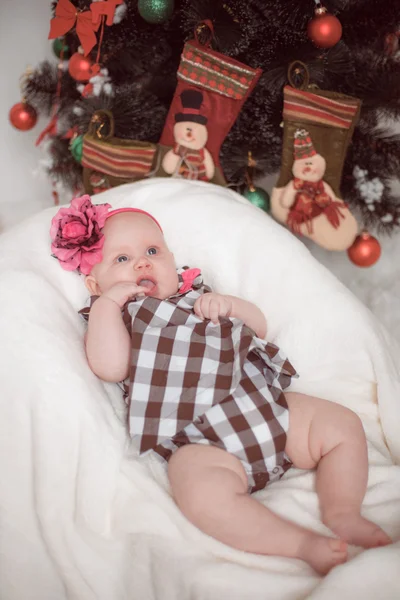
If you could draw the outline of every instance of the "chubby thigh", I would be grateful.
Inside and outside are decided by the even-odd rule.
[[[285,394],[289,410],[289,428],[286,441],[285,452],[296,468],[305,469],[314,469],[322,457],[342,442],[358,439],[360,443],[365,441],[360,420],[354,412],[336,403],[302,394],[289,392]],[[221,490],[221,484],[225,478],[229,479],[230,485],[233,483],[236,492],[243,493],[248,490],[248,477],[240,460],[226,451],[214,446],[198,444],[189,444],[182,447],[171,456],[168,465],[169,477],[174,496],[187,500],[196,495],[195,490],[202,489],[202,498],[207,494],[207,489],[211,493],[215,484]]]
[[[340,445],[343,447],[357,445],[363,448],[362,454],[366,454],[367,445],[361,421],[355,413],[349,409],[334,402],[298,393],[286,393],[285,395],[289,409],[289,426],[285,451],[295,467],[302,469],[314,469],[323,457]]]
[[[223,449],[214,446],[198,444],[189,444],[182,447],[173,454],[168,463],[168,474],[173,496],[180,509],[190,520],[197,521],[198,516],[202,514],[210,502],[222,506],[229,502],[232,495],[248,493],[248,477],[240,460]]]

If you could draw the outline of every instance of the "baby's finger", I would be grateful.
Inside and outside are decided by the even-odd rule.
[[[136,298],[140,298],[145,297],[147,291],[148,291],[145,287],[133,285],[131,289],[128,289],[125,293],[126,301],[130,300],[134,300]]]
[[[209,308],[209,317],[214,324],[218,324],[219,310],[219,302],[216,300],[211,300]]]
[[[201,298],[200,298],[195,302],[194,307],[194,311],[197,316],[201,319],[204,320],[204,315],[201,309]]]
[[[148,291],[148,288],[147,288],[143,286],[137,286],[135,283],[132,287],[131,291],[131,295],[134,296]]]

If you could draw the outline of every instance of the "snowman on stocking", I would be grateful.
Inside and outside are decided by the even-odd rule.
[[[194,89],[186,89],[180,95],[182,107],[181,111],[175,114],[173,132],[175,143],[173,148],[167,152],[162,161],[162,166],[165,172],[174,177],[209,181],[214,177],[215,168],[213,159],[206,147],[208,132],[206,126],[209,119],[200,112],[203,101],[203,93]]]
[[[274,217],[291,229],[293,233],[305,236],[326,249],[340,251],[348,249],[353,243],[358,231],[358,223],[340,196],[340,186],[343,166],[349,144],[358,119],[361,103],[358,99],[338,93],[325,90],[311,90],[306,80],[304,89],[298,89],[291,86],[285,86],[284,91],[282,163],[280,175],[271,196],[271,212]]]
[[[333,228],[337,229],[340,225],[341,219],[345,219],[344,209],[347,205],[342,201],[337,201],[333,190],[323,179],[326,168],[326,160],[315,151],[309,132],[304,129],[298,129],[294,136],[294,159],[292,170],[294,177],[284,188],[281,198],[281,205],[289,210],[287,218],[287,224],[294,233],[301,234],[301,226],[304,224],[308,234],[313,234],[313,219],[323,213]]]
[[[186,42],[184,46],[177,74],[177,86],[159,143],[161,161],[155,175],[179,177],[208,181],[214,184],[227,185],[219,160],[220,148],[236,119],[243,105],[254,88],[261,74],[261,69],[255,69],[211,49],[213,39],[213,27],[211,21],[206,21],[196,27],[195,38]],[[206,43],[200,43],[197,34],[201,29],[207,38]]]

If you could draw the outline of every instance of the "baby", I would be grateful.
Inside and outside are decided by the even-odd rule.
[[[259,307],[238,297],[214,293],[202,284],[199,269],[186,269],[179,274],[159,224],[151,215],[137,209],[109,210],[109,205],[93,206],[88,196],[73,201],[74,210],[61,209],[52,222],[52,251],[63,267],[86,274],[85,283],[94,300],[88,312],[88,328],[85,340],[88,362],[93,372],[104,381],[117,382],[130,378],[129,409],[130,433],[142,453],[155,451],[165,459],[173,497],[185,516],[202,531],[224,543],[242,551],[303,559],[322,575],[347,559],[347,543],[369,548],[390,544],[391,540],[379,527],[361,516],[360,511],[367,485],[368,471],[367,445],[362,425],[357,415],[342,405],[298,393],[282,393],[296,372],[276,346],[264,342],[267,330],[266,320]],[[276,515],[250,494],[282,476],[291,465],[300,469],[316,469],[316,484],[323,522],[338,536],[333,538],[317,534]]]

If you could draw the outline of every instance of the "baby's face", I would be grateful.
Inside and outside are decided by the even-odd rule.
[[[145,286],[149,289],[147,295],[164,300],[178,291],[178,278],[173,254],[169,251],[161,231],[151,218],[143,214],[126,212],[115,215],[106,221],[103,231],[105,237],[102,262],[94,266],[91,273],[86,279],[86,283],[91,293],[101,294],[106,292],[117,283],[127,282]]]

